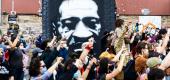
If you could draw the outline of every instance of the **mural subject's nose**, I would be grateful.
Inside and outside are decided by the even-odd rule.
[[[74,36],[81,37],[88,37],[92,35],[92,32],[90,32],[88,27],[84,25],[84,24],[81,20],[76,26],[75,30],[73,34]]]

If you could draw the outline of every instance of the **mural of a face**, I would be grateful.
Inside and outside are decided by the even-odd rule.
[[[97,12],[98,11],[98,7],[96,3],[92,0],[64,0],[60,6],[59,9],[60,15],[61,13],[60,22],[61,22],[59,27],[57,28],[59,33],[62,37],[64,37],[68,39],[68,45],[72,45],[71,49],[72,48],[75,47],[74,51],[79,49],[80,47],[81,49],[81,44],[88,40],[88,38],[93,37],[95,38],[100,35],[99,34],[101,29],[101,26],[99,18],[100,18]]]

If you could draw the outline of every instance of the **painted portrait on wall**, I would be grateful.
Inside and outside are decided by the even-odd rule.
[[[103,0],[49,0],[48,13],[49,19],[49,25],[51,34],[54,34],[58,36],[58,37],[65,38],[68,40],[67,43],[69,47],[69,51],[74,52],[81,51],[81,45],[85,42],[87,42],[90,37],[93,37],[94,39],[94,52],[95,54],[99,53],[100,47],[101,47],[100,43],[101,37],[105,31],[108,31],[113,30],[114,25],[106,26],[104,25],[107,23],[104,23],[108,21],[104,20],[110,17],[106,17],[105,7],[104,2]],[[113,11],[112,13],[114,14],[115,12]],[[111,24],[115,23],[114,22],[110,23]],[[114,20],[113,18],[112,20]],[[114,5],[113,6],[114,8]]]

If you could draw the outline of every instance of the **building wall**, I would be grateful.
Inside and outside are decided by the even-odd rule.
[[[151,10],[151,14],[149,15],[170,15],[170,0],[116,0],[118,13],[120,14],[131,15],[141,15],[141,9],[146,8],[150,9]],[[16,9],[17,13],[26,14],[38,14],[38,11],[40,7],[39,0],[14,0],[15,2],[15,11]],[[2,11],[10,12],[11,10],[11,1],[13,0],[2,0]]]
[[[25,36],[26,35],[34,34],[36,36],[42,33],[42,20],[41,22],[42,18],[36,15],[18,15],[18,19],[17,23],[20,27],[20,30],[24,32]],[[3,22],[3,23],[1,27],[0,28],[3,32],[4,33],[6,33],[8,28],[9,28],[8,19],[8,15],[4,15],[2,16]]]
[[[151,12],[150,15],[170,15],[170,0],[116,0],[117,6],[117,10],[119,14],[132,15],[141,15],[141,11],[143,8],[147,8],[150,9]]]
[[[22,14],[38,14],[38,11],[40,7],[39,0],[14,0],[14,9],[17,13]],[[11,4],[12,6],[12,2],[11,1],[13,0],[2,0],[2,12],[6,12],[10,13],[10,12],[12,9]]]

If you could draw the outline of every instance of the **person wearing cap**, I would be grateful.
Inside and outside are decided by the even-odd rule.
[[[152,57],[148,59],[146,63],[149,68],[158,68],[160,65],[162,61],[160,58],[156,57]]]
[[[41,48],[36,47],[36,49],[35,47],[32,51],[32,57],[34,57],[41,56],[43,51]]]

